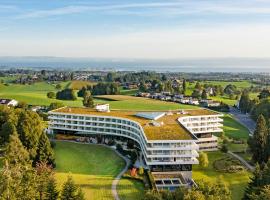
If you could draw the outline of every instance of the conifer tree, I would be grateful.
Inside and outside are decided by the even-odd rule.
[[[58,199],[59,191],[57,189],[57,185],[56,181],[54,177],[50,177],[50,180],[49,178],[48,183],[46,189],[46,194],[44,200],[56,200]]]
[[[74,181],[70,175],[69,174],[67,181],[64,183],[61,194],[61,200],[76,200],[77,194],[77,187],[74,182]]]
[[[40,136],[43,132],[43,125],[40,118],[38,114],[30,111],[22,111],[19,116],[17,128],[18,135],[24,146],[27,150],[29,153],[31,161],[32,160],[34,160],[36,156],[39,140]]]
[[[248,142],[252,153],[253,153],[252,157],[253,161],[257,162],[260,164],[267,161],[268,157],[268,150],[267,145],[268,135],[268,131],[265,119],[263,116],[264,115],[260,115],[257,120],[256,128],[253,135],[249,140]]]
[[[207,93],[205,89],[202,91],[201,98],[203,99],[207,99]]]
[[[50,142],[45,132],[43,132],[40,137],[38,146],[37,151],[37,155],[35,160],[36,164],[38,162],[45,162],[50,165],[55,166],[55,162],[54,153],[51,146]]]

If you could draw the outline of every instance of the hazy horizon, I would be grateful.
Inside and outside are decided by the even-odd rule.
[[[0,57],[0,66],[8,68],[43,69],[58,69],[81,70],[103,70],[126,71],[141,71],[145,70],[162,72],[166,71],[185,72],[253,72],[263,72],[270,73],[270,58],[197,58],[189,59],[191,58],[181,59],[123,59],[101,58],[74,58],[52,57],[37,57],[29,56],[27,57]]]

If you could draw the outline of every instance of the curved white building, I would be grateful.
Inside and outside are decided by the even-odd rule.
[[[220,117],[221,115],[209,110],[203,109],[167,112],[143,112],[121,111],[99,112],[93,109],[77,108],[71,108],[65,107],[49,112],[50,125],[50,129],[57,133],[73,133],[79,135],[98,135],[119,136],[131,139],[137,142],[140,147],[145,163],[150,169],[155,179],[158,188],[173,188],[187,183],[192,180],[192,164],[199,164],[197,159],[199,147],[198,142],[202,142],[198,138],[205,134],[209,136],[212,132],[223,131],[219,128],[222,126]],[[213,136],[207,138],[211,140]]]

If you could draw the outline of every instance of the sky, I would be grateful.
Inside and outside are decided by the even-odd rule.
[[[270,0],[168,0],[164,1],[150,0],[122,0],[33,0],[0,0],[0,56],[45,56],[68,57],[113,58],[175,59],[188,58],[218,58],[237,57],[260,58],[270,58]]]

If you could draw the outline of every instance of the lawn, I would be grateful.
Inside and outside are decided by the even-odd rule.
[[[96,101],[102,103],[109,103],[111,108],[113,109],[134,110],[166,110],[185,109],[199,108],[196,106],[180,104],[172,102],[168,102],[139,97],[128,96],[122,95],[101,95],[103,96],[98,96],[96,97]]]
[[[233,139],[242,139],[247,140],[249,137],[249,133],[248,129],[241,124],[237,121],[230,115],[227,114],[223,117],[224,121],[224,125],[223,129],[226,136]]]
[[[122,178],[118,184],[117,189],[119,196],[121,200],[134,200],[132,199],[140,200],[143,198],[144,194],[144,188],[143,183],[138,181],[125,178]],[[140,191],[142,192],[137,192]]]
[[[85,194],[86,199],[90,199],[97,200],[102,199],[106,200],[106,199],[110,200],[113,198],[111,192],[111,185],[114,178],[121,170],[125,164],[123,160],[113,151],[106,147],[97,145],[79,144],[77,143],[63,142],[57,141],[55,150],[56,158],[56,165],[57,163],[56,172],[57,179],[60,185],[65,181],[68,174],[71,173],[76,183],[82,187]],[[135,199],[140,196],[143,192],[143,186],[136,182],[122,179],[118,188],[120,196],[126,199]]]
[[[245,188],[246,187],[249,180],[250,173],[246,171],[239,172],[233,173],[224,173],[216,171],[213,167],[213,162],[216,160],[221,158],[225,156],[224,154],[219,151],[215,151],[217,152],[208,152],[209,164],[208,168],[203,169],[198,165],[194,165],[193,168],[193,178],[195,181],[198,180],[211,181],[215,182],[217,177],[218,178],[221,176],[230,189],[232,193],[232,199],[235,200],[239,200],[242,198]]]

